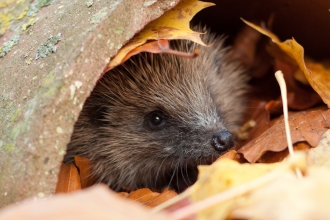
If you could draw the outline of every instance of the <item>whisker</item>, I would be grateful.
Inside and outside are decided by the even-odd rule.
[[[157,187],[157,182],[159,175],[160,169],[161,169],[163,164],[165,161],[169,156],[168,154],[168,156],[164,158],[159,167],[157,171],[156,177],[154,182],[154,186]]]

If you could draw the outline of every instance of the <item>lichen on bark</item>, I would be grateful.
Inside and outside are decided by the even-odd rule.
[[[6,5],[1,9],[0,14],[7,10],[5,19],[13,26],[6,26],[0,38],[0,48],[4,48],[5,43],[10,41],[15,35],[17,40],[11,41],[11,48],[0,60],[0,207],[30,197],[42,197],[53,193],[57,182],[58,170],[66,150],[66,146],[70,139],[74,124],[87,98],[110,60],[123,45],[148,22],[158,17],[178,2],[178,0],[159,0],[146,6],[142,0],[119,0],[95,1],[86,5],[86,1],[54,0],[39,0],[35,1],[18,1],[24,4],[19,6]],[[34,7],[38,8],[31,18],[28,14]],[[40,45],[46,46],[45,52],[41,53]]]

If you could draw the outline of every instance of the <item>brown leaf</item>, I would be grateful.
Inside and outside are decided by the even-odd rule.
[[[150,207],[154,207],[174,197],[178,195],[177,194],[175,191],[171,190],[170,190],[166,188],[165,190],[156,197],[153,199],[152,199],[145,203],[144,204]]]
[[[246,24],[253,28],[257,30],[261,33],[269,37],[282,51],[286,56],[285,56],[288,62],[290,60],[291,66],[293,63],[297,67],[303,72],[309,83],[313,88],[321,97],[324,103],[326,103],[330,108],[330,73],[329,75],[330,70],[319,64],[313,64],[313,72],[305,66],[307,66],[304,59],[304,48],[293,39],[292,40],[288,40],[281,42],[277,36],[269,31],[251,23],[243,20]],[[281,69],[284,74],[286,74],[283,69]]]
[[[288,107],[292,109],[299,110],[304,110],[314,106],[319,103],[323,103],[321,97],[309,86],[304,85],[295,79],[296,72],[300,68],[295,64],[289,63],[284,61],[277,57],[275,57],[275,62],[274,67],[275,71],[280,70],[283,72],[287,87],[288,95]],[[278,98],[279,102],[281,102],[281,98]]]
[[[129,52],[122,60],[123,63],[131,57],[137,54],[142,52],[159,53],[164,53],[171,54],[183,57],[190,58],[196,58],[194,57],[198,56],[199,52],[198,50],[194,51],[194,53],[188,53],[175,50],[172,50],[170,47],[169,41],[167,40],[158,40],[154,41],[148,42],[142,45],[137,47]]]
[[[177,194],[175,191],[167,189],[165,189],[162,193],[154,192],[147,188],[142,188],[144,189],[139,189],[130,193],[119,193],[121,196],[134,200],[143,204],[150,207],[154,207],[178,195]]]
[[[60,168],[60,171],[57,184],[55,193],[68,193],[76,190],[80,190],[81,188],[81,186],[79,174],[77,168],[72,164],[65,164],[63,163]]]
[[[278,115],[283,114],[283,107],[282,100],[272,100],[268,102],[265,107],[266,111],[271,115]]]
[[[238,136],[239,140],[238,142],[239,146],[243,146],[247,143],[253,139],[257,137],[270,127],[269,122],[270,124],[270,120],[269,113],[266,111],[265,106],[268,103],[262,100],[254,100],[249,103],[248,107],[249,111],[247,111],[247,116],[245,116],[245,117],[247,121],[238,131],[236,135]],[[249,122],[254,124],[253,126],[249,126]]]
[[[264,39],[265,37],[261,35],[261,33],[252,28],[248,26],[244,26],[239,32],[235,40],[230,53],[230,59],[238,60],[247,68],[253,77],[259,78],[265,75],[267,71],[271,66],[271,56],[267,53],[265,45],[267,43]]]
[[[86,158],[80,157],[81,156],[76,156],[74,157],[76,166],[79,168],[79,172],[81,184],[81,188],[85,188],[90,186],[93,185],[94,181],[94,179],[92,178],[90,169],[91,165],[90,161]]]
[[[292,139],[292,142],[295,143],[304,141],[308,142],[311,146],[315,147],[320,140],[324,132],[328,130],[330,126],[330,110],[314,110],[310,111],[303,111],[289,114],[289,122]],[[275,123],[272,127],[267,130],[259,137],[251,141],[246,145],[241,148],[237,153],[242,153],[244,157],[250,162],[255,162],[267,151],[273,151],[277,152],[282,151],[287,147],[284,124],[283,118]]]
[[[200,33],[192,31],[189,26],[189,22],[196,13],[205,8],[214,5],[213,3],[203,2],[195,0],[182,0],[172,9],[166,12],[159,18],[149,23],[142,31],[135,35],[133,39],[121,49],[115,57],[111,60],[107,69],[105,70],[107,71],[120,64],[123,62],[123,58],[132,50],[137,47],[143,44],[149,40],[158,40],[165,39],[169,40],[174,39],[184,39],[193,41],[200,44],[205,45],[200,38]]]
[[[258,161],[258,163],[272,163],[279,162],[286,158],[289,154],[288,148],[284,150],[279,152],[267,151]],[[306,151],[310,150],[311,146],[308,143],[302,142],[293,146],[295,152],[296,151],[300,150],[301,152],[302,150]]]
[[[220,160],[225,158],[235,160],[237,153],[235,150],[229,150],[229,151],[219,157],[217,160]]]

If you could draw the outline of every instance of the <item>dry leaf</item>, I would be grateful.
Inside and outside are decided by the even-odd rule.
[[[257,78],[263,77],[267,72],[271,66],[271,58],[267,52],[266,47],[262,47],[267,43],[261,38],[263,37],[259,32],[252,28],[248,26],[244,26],[239,32],[234,41],[232,48],[230,52],[230,59],[238,60],[248,69],[251,76]]]
[[[81,189],[80,177],[77,168],[72,164],[62,164],[60,168],[60,170],[57,184],[55,193],[68,193],[77,190]]]
[[[120,193],[121,196],[128,198],[141,203],[145,205],[150,207],[154,207],[178,195],[177,194],[175,191],[167,189],[165,189],[162,193],[154,192],[147,188],[143,188],[132,192],[130,193]]]
[[[283,172],[282,176],[268,184],[255,190],[250,192],[239,205],[234,208],[230,215],[230,219],[277,219],[286,220],[297,219],[301,220],[318,219],[330,219],[330,213],[329,205],[330,201],[330,173],[328,169],[317,167],[309,167],[307,170],[307,176],[301,179],[298,179],[293,172]]]
[[[86,158],[75,156],[75,162],[76,166],[73,164],[63,164],[60,170],[60,173],[56,191],[56,193],[63,193],[63,192],[67,193],[76,190],[82,189],[93,185],[94,181],[90,174],[90,169],[91,165],[89,160]],[[154,207],[164,202],[177,195],[176,191],[165,189],[162,193],[154,192],[147,188],[143,188],[130,193],[122,192],[118,194],[129,199],[134,200],[143,204],[150,207]],[[77,166],[79,170],[78,173]]]
[[[243,20],[246,24],[253,28],[257,30],[261,33],[271,38],[272,41],[279,46],[280,49],[292,59],[296,62],[297,66],[302,70],[309,83],[313,88],[321,97],[324,102],[330,107],[330,77],[329,70],[327,70],[321,66],[314,67],[313,72],[307,69],[304,59],[304,50],[302,46],[297,43],[294,39],[290,40],[286,40],[285,42],[281,42],[276,35],[267,30],[263,29],[260,27],[244,20]],[[286,72],[282,70],[284,73]]]
[[[265,109],[270,115],[279,115],[283,114],[283,107],[282,100],[272,100],[270,101],[266,104]]]
[[[74,157],[76,166],[79,168],[79,173],[81,184],[81,188],[85,188],[93,185],[94,181],[94,180],[91,175],[90,171],[91,165],[90,161],[86,158],[80,157],[81,156],[76,156]]]
[[[55,193],[67,193],[84,188],[91,186],[94,182],[94,180],[90,175],[90,161],[86,158],[75,156],[75,162],[76,166],[73,164],[61,164],[56,191]]]
[[[282,70],[287,86],[288,96],[287,94],[288,102],[288,107],[292,109],[299,110],[304,110],[314,106],[319,103],[322,103],[322,100],[320,96],[309,86],[302,85],[302,84],[298,82],[295,78],[296,73],[299,68],[296,64],[292,65],[292,64],[282,60],[278,57],[274,57],[275,61],[274,66],[275,70]],[[278,102],[281,104],[281,99],[280,97]]]
[[[183,57],[190,58],[194,58],[199,55],[199,51],[197,50],[193,52],[195,53],[188,53],[175,50],[173,50],[170,48],[170,44],[168,40],[156,40],[158,41],[154,41],[148,42],[142,45],[137,47],[132,50],[122,59],[122,63],[129,59],[132,56],[142,52],[159,53],[164,53],[171,54]]]
[[[311,110],[313,111],[304,111],[293,113],[289,115],[289,121],[291,134],[293,143],[305,141],[314,147],[318,144],[324,132],[325,132],[329,129],[330,119],[330,110],[324,111],[319,110],[317,111]],[[282,151],[287,147],[285,132],[284,123],[283,119],[276,122],[272,127],[267,130],[260,136],[251,141],[240,149],[239,148],[238,153],[242,153],[245,159],[252,163],[257,161],[266,151],[273,151],[277,152]]]
[[[264,154],[257,162],[260,163],[271,163],[280,162],[284,160],[289,154],[289,151],[287,147],[285,150],[278,152],[269,151]],[[308,143],[304,142],[301,142],[293,146],[295,152],[296,151],[306,151],[306,154],[311,148],[311,147]]]
[[[199,166],[199,171],[200,171],[197,182],[191,187],[191,200],[195,202],[206,198],[210,196],[226,190],[243,184],[259,177],[279,166],[278,162],[277,164],[239,164],[238,162],[228,159],[221,159],[223,160],[218,160],[209,166]],[[199,213],[198,214],[198,219],[226,219],[229,213],[233,206],[237,203],[237,199],[231,199],[209,208]]]
[[[118,53],[110,62],[108,67],[106,71],[107,71],[120,64],[124,61],[123,60],[128,53],[135,48],[143,44],[149,40],[158,40],[165,39],[169,40],[174,39],[184,39],[193,41],[200,44],[205,45],[200,38],[200,33],[192,31],[189,27],[189,22],[196,13],[205,8],[214,5],[213,3],[203,2],[195,0],[182,0],[172,9],[166,12],[159,18],[151,22],[141,31],[131,39],[129,43],[124,46]]]
[[[239,146],[243,146],[247,143],[253,139],[257,137],[270,127],[270,117],[268,112],[267,112],[265,107],[267,103],[265,101],[261,100],[254,100],[249,103],[248,107],[249,111],[247,111],[247,117],[246,115],[247,122],[238,130],[236,135],[238,136],[239,140]]]
[[[329,168],[330,168],[330,144],[330,130],[328,130],[323,134],[322,138],[317,146],[317,147],[310,149],[308,153],[308,162],[311,164],[318,166],[323,166]]]
[[[229,150],[229,151],[219,157],[217,160],[225,159],[225,158],[229,159],[234,160],[236,159],[237,153],[235,150]]]

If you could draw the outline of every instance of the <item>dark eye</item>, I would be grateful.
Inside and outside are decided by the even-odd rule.
[[[146,118],[148,123],[149,127],[153,129],[160,129],[165,123],[165,116],[162,112],[158,111],[153,111],[148,114]]]

